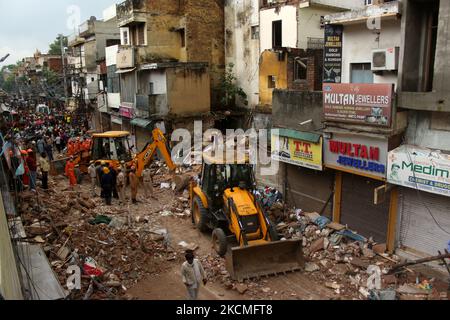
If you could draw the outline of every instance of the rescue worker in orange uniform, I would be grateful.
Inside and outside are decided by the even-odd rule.
[[[77,138],[74,144],[74,154],[78,154],[81,150],[80,138]]]
[[[74,155],[74,145],[72,141],[73,140],[69,140],[67,147],[67,154],[70,156]]]
[[[75,173],[75,168],[74,159],[72,156],[69,161],[68,160],[65,169],[65,175],[69,178],[69,182],[72,189],[73,188],[77,185],[77,179]]]

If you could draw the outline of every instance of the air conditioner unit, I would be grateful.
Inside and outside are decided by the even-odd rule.
[[[372,51],[372,60],[371,67],[372,71],[387,71],[398,70],[399,58],[399,47],[393,47],[391,48],[381,49],[377,49]]]

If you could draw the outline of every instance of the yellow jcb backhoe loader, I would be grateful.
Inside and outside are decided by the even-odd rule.
[[[192,211],[192,223],[202,232],[207,232],[213,229],[212,234],[214,248],[220,256],[225,256],[227,269],[234,280],[241,280],[299,270],[304,267],[304,259],[302,251],[302,242],[298,240],[279,241],[278,235],[255,195],[256,185],[252,166],[248,164],[248,159],[241,161],[228,162],[209,157],[203,154],[204,161],[199,186],[195,182],[191,183],[190,192]],[[234,242],[235,246],[230,248],[229,244]]]
[[[92,146],[89,154],[83,153],[79,153],[74,156],[75,164],[79,164],[84,166],[88,166],[90,161],[95,161],[96,164],[104,162],[105,163],[112,164],[114,168],[118,168],[123,160],[126,164],[127,168],[136,167],[136,174],[140,178],[144,169],[150,162],[158,150],[165,161],[170,170],[173,171],[177,168],[172,159],[166,144],[167,140],[160,129],[155,128],[152,133],[152,139],[140,153],[133,155],[131,151],[132,147],[130,147],[129,142],[130,133],[125,131],[115,131],[93,134],[92,137]],[[63,159],[64,163],[68,159]]]

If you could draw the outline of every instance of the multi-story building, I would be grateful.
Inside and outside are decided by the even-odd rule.
[[[120,76],[121,98],[120,113],[122,117],[122,128],[131,132],[136,136],[136,146],[145,146],[151,136],[152,122],[163,121],[168,130],[181,126],[192,125],[193,119],[210,119],[208,112],[219,104],[218,91],[225,68],[224,49],[224,9],[220,2],[210,0],[199,3],[195,1],[149,1],[143,0],[133,1],[129,0],[117,5],[117,16],[121,39],[121,45],[117,54],[117,72]]]
[[[106,21],[98,20],[94,17],[90,19],[79,26],[79,30],[74,34],[68,37],[69,52],[68,57],[68,64],[72,74],[72,79],[71,84],[72,88],[72,92],[75,97],[83,97],[86,102],[95,102],[99,91],[99,75],[97,66],[101,64],[105,59],[105,47],[120,43],[120,35],[117,26],[117,22],[114,18]]]

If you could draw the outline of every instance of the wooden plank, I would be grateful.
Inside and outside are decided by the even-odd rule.
[[[398,189],[399,188],[395,187],[391,189],[391,196],[389,212],[387,239],[386,243],[387,245],[387,251],[392,254],[395,250],[395,242],[396,230],[398,214]]]
[[[341,219],[341,211],[342,191],[342,183],[343,177],[342,172],[338,171],[336,171],[335,180],[335,191],[334,195],[333,216],[333,222],[338,223],[340,223]]]

